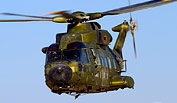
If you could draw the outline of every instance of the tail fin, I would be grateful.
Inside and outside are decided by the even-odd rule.
[[[121,55],[122,57],[122,49],[124,45],[125,40],[127,33],[129,30],[129,26],[127,21],[124,21],[123,23],[119,25],[112,28],[113,31],[115,32],[119,32],[119,35],[116,41],[115,45],[113,49],[113,51]]]

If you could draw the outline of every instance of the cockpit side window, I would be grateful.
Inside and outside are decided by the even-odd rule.
[[[50,62],[57,61],[61,60],[61,51],[59,51],[59,44],[55,43],[53,44],[52,44],[48,47],[47,52],[47,56],[46,54],[47,58],[46,56],[46,62]]]
[[[82,49],[82,53],[83,63],[89,63],[89,62],[87,54],[86,49]]]

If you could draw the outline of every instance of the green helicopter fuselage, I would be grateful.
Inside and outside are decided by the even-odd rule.
[[[116,90],[120,88],[133,88],[134,84],[133,79],[129,76],[121,76],[121,72],[123,72],[124,66],[124,61],[122,56],[122,52],[123,45],[126,35],[126,25],[128,28],[128,25],[124,23],[120,25],[119,31],[120,33],[115,46],[113,50],[108,46],[112,40],[112,37],[107,30],[102,30],[99,24],[95,22],[90,22],[88,23],[69,24],[67,33],[60,33],[56,35],[56,43],[52,44],[48,47],[43,48],[42,52],[43,51],[46,55],[45,75],[46,79],[46,85],[50,88],[52,92],[60,94],[63,93],[77,93],[75,94],[82,93],[96,93],[109,91]]]

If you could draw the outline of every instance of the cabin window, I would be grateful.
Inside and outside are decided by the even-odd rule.
[[[108,68],[107,58],[105,56],[104,60],[105,58],[105,63],[107,70]]]
[[[111,62],[109,56],[108,59],[109,66],[110,70],[112,67],[111,66]]]
[[[115,59],[113,59],[114,69],[116,69],[116,64]]]
[[[98,60],[97,64],[100,65],[101,65],[100,57],[98,56],[97,55],[97,60]]]
[[[83,49],[82,52],[83,63],[89,63],[88,57],[87,54],[86,49]]]
[[[104,61],[102,56],[101,58],[101,62],[103,67],[104,67]]]

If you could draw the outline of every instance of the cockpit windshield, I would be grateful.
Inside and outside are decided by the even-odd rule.
[[[78,62],[82,62],[82,51],[81,53],[82,49],[72,49],[68,50],[70,49],[64,49],[66,50],[52,51],[48,51],[47,54],[47,61],[45,62],[58,62],[69,61],[69,62],[73,61]]]
[[[48,51],[47,53],[47,57],[46,62],[50,62],[59,61],[61,60],[61,55],[62,57],[61,51]]]
[[[81,62],[82,61],[81,56],[82,56],[81,49],[77,49],[73,50],[63,50],[63,60],[67,60],[72,61]]]

